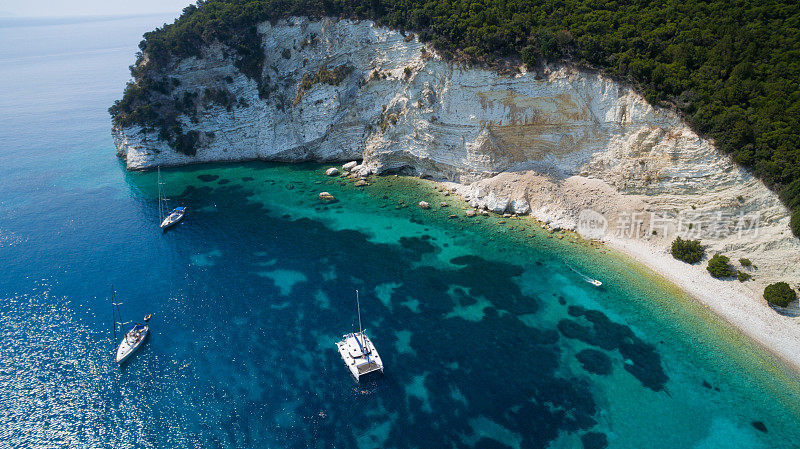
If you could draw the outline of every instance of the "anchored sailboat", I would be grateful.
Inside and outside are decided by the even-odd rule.
[[[168,199],[164,196],[163,189],[163,184],[160,172],[160,167],[158,167],[158,177],[159,213],[160,227],[163,229],[169,228],[179,222],[184,216],[186,212],[186,207],[177,207],[171,211],[168,215],[164,216],[165,211],[168,210],[167,203]]]
[[[356,289],[357,306],[359,321],[359,332],[343,335],[343,339],[336,343],[340,355],[356,381],[360,381],[361,377],[374,372],[378,372],[383,373],[383,363],[375,347],[362,328],[360,310],[360,303],[358,293]]]
[[[116,301],[115,291],[112,285],[111,295],[114,330],[114,344],[116,348],[116,363],[121,364],[127,360],[142,345],[149,334],[149,325],[137,323],[127,332],[123,334],[118,346],[117,345],[117,325],[122,330],[126,324],[131,322],[121,322],[121,314],[118,307],[123,303]]]

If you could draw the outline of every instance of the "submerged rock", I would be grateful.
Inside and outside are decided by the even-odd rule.
[[[576,320],[568,319],[561,319],[557,326],[559,330],[565,337],[579,340],[591,345],[607,350],[617,350],[626,360],[625,369],[640,381],[642,385],[655,391],[660,391],[664,389],[669,378],[664,371],[661,362],[660,357],[654,346],[639,339],[628,326],[613,322],[602,312],[578,306],[568,306],[568,315],[577,318],[581,318],[590,325],[582,324]]]
[[[608,442],[607,437],[604,433],[596,432],[588,432],[581,437],[581,441],[584,449],[604,449],[608,446]]]
[[[325,173],[328,176],[338,176],[340,173],[339,169],[335,167],[331,167],[326,170]]]
[[[323,201],[329,202],[333,202],[337,200],[336,199],[333,195],[328,192],[324,191],[319,193],[318,198]]]
[[[420,201],[418,204],[418,206],[422,209],[429,209],[430,207],[429,203],[425,201]]]
[[[610,374],[612,369],[611,359],[604,353],[600,351],[592,349],[586,349],[579,352],[576,356],[577,359],[582,365],[585,370],[593,374],[606,375]]]

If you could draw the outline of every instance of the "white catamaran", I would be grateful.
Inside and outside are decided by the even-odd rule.
[[[178,223],[184,216],[186,212],[186,207],[177,207],[171,211],[168,215],[164,216],[165,211],[168,210],[167,203],[168,199],[164,196],[163,189],[163,184],[160,172],[160,166],[158,172],[159,218],[161,221],[160,226],[162,229],[166,229]]]
[[[149,334],[149,325],[145,324],[135,323],[133,327],[127,332],[123,334],[120,342],[116,349],[116,363],[121,364],[127,360],[142,345]],[[112,302],[114,326],[114,341],[115,347],[117,340],[117,326],[122,330],[124,325],[130,322],[116,321],[121,315],[119,311],[119,307],[122,303],[116,302],[115,292],[112,285]]]
[[[357,289],[356,291],[358,315],[359,319],[359,332],[343,335],[342,340],[336,343],[340,355],[356,381],[360,381],[361,377],[371,373],[378,372],[383,373],[384,369],[382,361],[375,347],[362,328],[360,310],[360,303]]]

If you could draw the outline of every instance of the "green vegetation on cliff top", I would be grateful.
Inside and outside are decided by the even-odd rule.
[[[122,99],[109,109],[118,126],[137,124],[160,130],[160,137],[173,143],[182,132],[168,103],[171,85],[163,73],[172,57],[200,56],[201,47],[217,40],[227,43],[238,55],[237,68],[258,82],[263,58],[256,23],[296,15],[371,19],[387,27],[418,32],[421,40],[429,41],[446,57],[493,65],[507,58],[518,59],[533,67],[545,62],[568,61],[596,69],[633,84],[651,103],[674,107],[696,131],[715,140],[716,145],[780,193],[786,204],[796,212],[791,228],[800,236],[800,88],[800,7],[796,1],[692,0],[438,0],[209,0],[187,7],[176,22],[146,33],[139,47],[150,59],[143,67],[131,66],[136,83],[128,86]]]

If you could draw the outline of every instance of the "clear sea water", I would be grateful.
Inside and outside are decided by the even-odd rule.
[[[3,22],[0,28],[0,423],[0,447],[149,448],[418,447],[617,448],[790,448],[800,441],[798,381],[776,361],[667,284],[618,255],[567,238],[550,238],[529,220],[448,218],[461,204],[424,181],[386,176],[363,190],[323,175],[324,166],[254,163],[196,166],[162,171],[170,198],[190,208],[186,221],[165,234],[157,228],[156,174],[127,172],[114,154],[106,109],[122,92],[140,35],[169,18],[152,16],[63,23]],[[360,289],[365,323],[387,366],[384,377],[357,387],[339,358],[333,342],[356,325],[354,289]],[[153,313],[151,338],[126,366],[118,367],[112,359],[110,283],[116,287],[126,320]],[[601,289],[589,285],[567,267],[567,262],[606,283]],[[424,211],[412,206],[422,199],[451,206]],[[341,201],[325,206],[315,198],[324,189]]]

